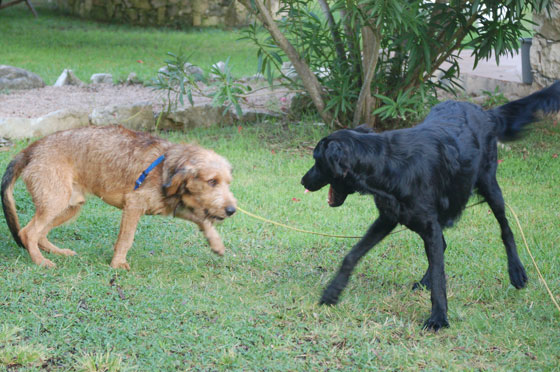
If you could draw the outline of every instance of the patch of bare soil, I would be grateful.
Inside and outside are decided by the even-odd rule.
[[[113,105],[123,106],[142,103],[152,103],[155,112],[162,110],[166,104],[166,92],[141,85],[123,85],[97,84],[93,85],[73,86],[69,85],[60,87],[48,86],[43,88],[26,90],[16,90],[5,92],[0,91],[0,118],[36,118],[61,109],[74,109],[80,111],[90,111],[95,108]],[[243,108],[249,108],[262,110],[274,113],[286,112],[293,94],[284,88],[270,89],[263,83],[252,83],[252,88],[256,90],[241,102]],[[194,105],[210,104],[210,98],[193,94]],[[185,98],[185,106],[190,105]]]
[[[36,118],[61,109],[75,109],[81,111],[86,111],[98,107],[113,105],[128,105],[146,102],[153,103],[155,111],[163,107],[163,92],[139,85],[121,85],[99,84],[97,85],[71,86],[54,87],[50,85],[40,89],[22,90],[15,90],[7,92],[0,92],[0,118],[18,117],[25,118]]]

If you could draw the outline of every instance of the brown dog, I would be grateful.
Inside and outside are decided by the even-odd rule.
[[[222,157],[212,151],[194,145],[173,143],[141,132],[135,132],[119,126],[89,127],[58,132],[35,142],[16,156],[8,166],[2,180],[1,194],[4,213],[7,223],[16,242],[27,249],[35,264],[51,267],[55,266],[53,262],[43,257],[39,249],[52,253],[66,255],[75,255],[74,251],[57,247],[47,240],[49,230],[75,217],[85,202],[85,194],[95,194],[107,203],[123,210],[121,225],[111,264],[113,268],[130,268],[126,260],[126,254],[132,244],[137,225],[142,215],[173,215],[196,223],[204,234],[214,252],[220,255],[224,253],[225,248],[213,224],[232,215],[236,209],[236,201],[229,189],[232,178],[230,164]],[[14,183],[21,174],[36,207],[35,215],[26,227],[20,229],[13,196]],[[153,168],[145,177],[145,181],[135,190],[135,182],[153,164]],[[162,154],[164,158],[161,163],[154,163]]]

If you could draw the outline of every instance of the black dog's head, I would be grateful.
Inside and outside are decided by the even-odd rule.
[[[356,191],[353,185],[352,171],[355,165],[356,157],[353,151],[353,138],[356,133],[366,133],[371,130],[361,127],[351,130],[340,130],[322,139],[317,145],[314,150],[313,155],[315,162],[313,166],[303,177],[301,181],[302,185],[310,191],[317,191],[330,183],[330,187],[328,197],[328,202],[331,207],[337,207],[343,204],[347,196]]]

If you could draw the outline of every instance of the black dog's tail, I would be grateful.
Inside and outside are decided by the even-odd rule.
[[[9,164],[3,176],[1,186],[1,194],[2,206],[7,224],[14,239],[19,246],[24,247],[24,246],[19,236],[20,226],[16,210],[15,201],[13,194],[13,190],[15,182],[27,164],[27,158],[24,152],[22,152],[15,157]]]
[[[545,114],[560,111],[560,80],[552,85],[521,99],[513,101],[489,111],[495,119],[498,138],[502,141],[514,140],[518,138],[526,125],[531,123],[537,120],[536,114],[540,112]]]

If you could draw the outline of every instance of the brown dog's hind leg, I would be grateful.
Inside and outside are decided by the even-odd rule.
[[[45,169],[40,161],[38,166],[35,164],[31,164],[26,168],[22,177],[31,195],[36,208],[35,214],[31,220],[19,233],[22,242],[28,251],[33,262],[39,265],[49,267],[55,267],[54,263],[43,256],[39,249],[39,244],[58,219],[69,206],[73,193],[72,180],[72,176],[70,172],[64,171],[64,166]],[[51,245],[45,250],[50,251]]]
[[[196,222],[200,229],[202,231],[208,242],[212,251],[217,254],[221,256],[225,253],[225,247],[219,235],[211,221],[205,220],[201,222]]]
[[[70,220],[77,215],[81,208],[81,203],[80,205],[70,206],[63,211],[60,215],[56,217],[52,223],[43,231],[43,236],[38,240],[39,248],[47,252],[60,255],[71,256],[76,255],[75,251],[68,249],[63,249],[59,248],[50,242],[47,238],[48,233],[51,229],[60,225]]]
[[[53,262],[45,258],[41,253],[39,249],[39,242],[43,243],[43,239],[46,239],[46,234],[50,229],[50,227],[58,214],[62,213],[60,204],[56,207],[50,203],[51,205],[43,204],[41,209],[37,209],[35,216],[32,219],[19,233],[21,240],[28,251],[33,262],[41,266],[52,267],[56,266]],[[56,248],[54,251],[63,251],[49,243],[51,246],[41,246],[44,250],[51,252],[52,247]]]

